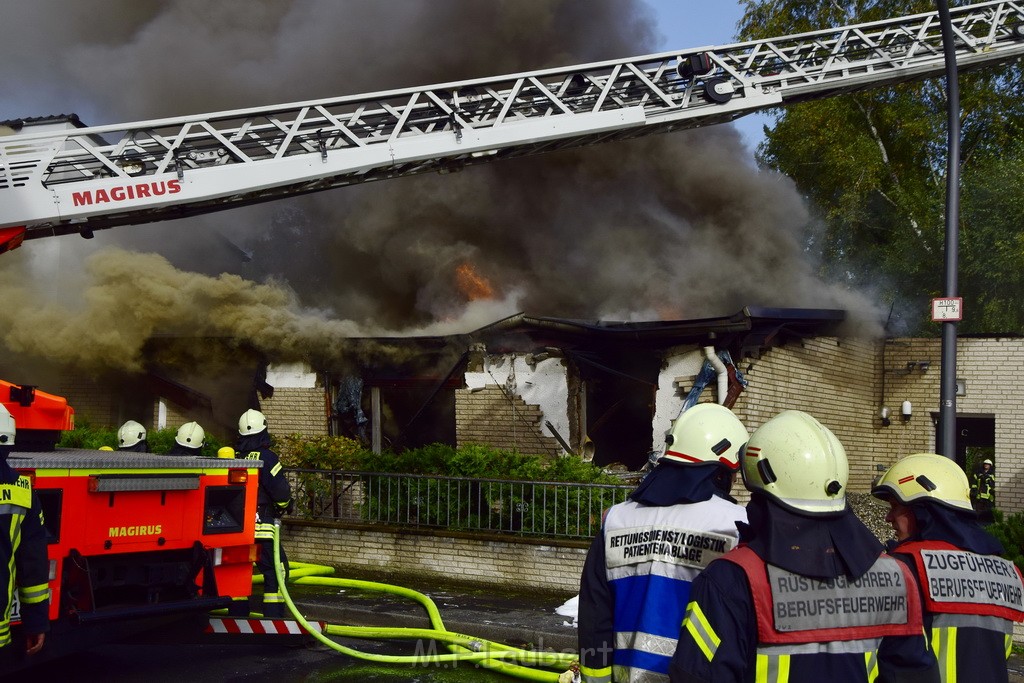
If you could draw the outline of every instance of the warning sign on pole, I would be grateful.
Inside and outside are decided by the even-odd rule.
[[[931,318],[933,322],[941,322],[962,321],[962,297],[953,297],[951,298],[936,298],[932,299],[932,309]]]

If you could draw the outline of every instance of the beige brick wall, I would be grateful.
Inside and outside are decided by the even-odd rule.
[[[305,388],[276,388],[272,397],[261,401],[261,410],[267,418],[271,433],[282,435],[298,433],[308,436],[323,436],[328,434],[328,399],[322,386]]]
[[[282,543],[290,557],[298,561],[335,566],[342,570],[408,575],[454,582],[503,587],[577,592],[582,569],[590,543],[577,542],[555,545],[524,540],[484,539],[433,530],[397,529],[372,529],[349,525],[288,520],[283,532]]]
[[[87,422],[95,426],[120,425],[119,416],[120,400],[109,383],[82,376],[67,375],[62,378],[60,384],[55,391],[49,391],[65,398],[75,411],[76,420],[80,423]]]
[[[455,391],[456,413],[456,439],[459,446],[472,443],[488,445],[499,448],[514,449],[522,453],[544,455],[556,458],[563,451],[555,438],[547,434],[543,424],[543,416],[539,406],[528,404],[520,397],[515,395],[509,396],[498,385],[487,385],[481,389],[473,391],[465,389]]]
[[[875,419],[880,398],[878,386],[880,342],[815,338],[769,350],[759,360],[745,359],[738,365],[749,381],[749,387],[740,396],[734,408],[751,432],[783,409],[798,409],[812,414],[835,433],[847,451],[851,472],[849,487],[851,491],[867,491],[876,472],[874,466],[878,462],[888,464],[890,459],[878,442],[877,434],[879,421]]]

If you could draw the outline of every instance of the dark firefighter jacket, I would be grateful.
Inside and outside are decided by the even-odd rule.
[[[979,471],[972,476],[971,489],[971,494],[973,498],[994,503],[995,499],[995,480],[994,473],[990,471],[989,472]]]
[[[770,565],[797,591],[825,586],[826,591],[813,599],[799,600],[808,609],[787,612],[785,620],[775,613],[775,633],[768,632],[773,619],[761,610],[760,631],[756,601],[763,601],[764,585],[755,597],[746,570],[728,557],[714,561],[693,583],[677,649],[669,668],[672,683],[798,683],[939,682],[938,670],[921,629],[919,600],[910,601],[914,586],[899,586],[908,604],[906,618],[918,635],[884,635],[854,626],[844,634],[822,633],[812,642],[796,642],[802,638],[778,637],[783,629],[812,627],[816,613],[820,620],[822,607],[837,604],[828,585],[844,586],[841,605],[870,606],[888,598],[879,593],[879,581],[857,581],[881,570],[882,546],[849,510],[836,516],[811,518],[790,512],[756,494],[746,509],[752,523],[740,527],[743,552],[753,555],[763,568]],[[838,625],[838,618],[823,620]],[[895,572],[909,578],[909,573]]]
[[[984,531],[970,513],[961,514],[937,505],[911,505],[918,522],[919,533],[903,542],[890,544],[890,552],[898,559],[904,560],[917,575],[925,609],[925,623],[944,681],[982,681],[994,683],[1009,681],[1006,663],[1012,647],[1013,622],[1024,618],[1024,598],[1019,574],[1013,564],[997,556],[1004,551],[999,541]]]
[[[595,538],[588,555],[581,580],[578,635],[583,683],[633,682],[655,683],[668,680],[668,665],[674,650],[691,582],[709,562],[735,546],[738,535],[736,523],[746,519],[743,508],[717,494],[712,480],[720,467],[680,466],[667,463],[657,466],[627,502],[613,506],[606,515],[601,533]]]
[[[290,486],[278,457],[270,448],[269,433],[265,430],[260,433],[241,437],[236,448],[240,458],[260,460],[264,463],[259,472],[259,482],[257,504],[257,512],[260,521],[257,528],[257,538],[272,538],[272,524],[274,518],[281,516],[287,508],[291,499]],[[262,534],[260,526],[270,524],[270,535]]]
[[[28,478],[21,476],[7,464],[6,457],[0,457],[0,523],[5,531],[0,537],[0,554],[4,559],[0,573],[0,579],[8,589],[3,597],[4,606],[0,623],[0,648],[11,644],[10,624],[13,590],[17,588],[21,619],[25,632],[33,634],[44,633],[49,630],[49,606],[47,540],[40,504]]]

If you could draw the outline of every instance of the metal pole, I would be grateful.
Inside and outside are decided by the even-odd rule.
[[[947,0],[936,0],[943,41],[947,99],[947,166],[945,232],[945,264],[944,297],[957,297],[958,281],[958,231],[959,209],[960,145],[960,112],[958,78],[953,30]],[[942,327],[939,426],[937,437],[937,452],[949,458],[955,458],[956,438],[956,379],[957,321],[943,321]]]

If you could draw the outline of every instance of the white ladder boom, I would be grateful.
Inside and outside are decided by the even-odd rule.
[[[91,237],[92,230],[178,218],[364,182],[430,172],[449,172],[473,164],[730,121],[758,110],[939,75],[945,70],[938,14],[928,13],[778,38],[407,89],[249,109],[46,133],[0,136],[0,228],[25,226],[24,239],[78,232]],[[997,0],[951,9],[960,70],[1009,61],[1024,54],[1024,13],[1022,3]]]

